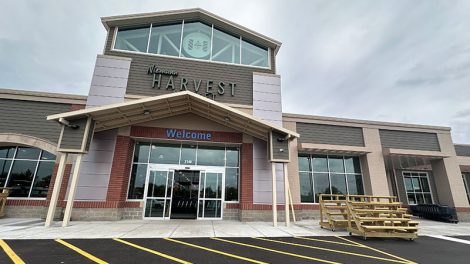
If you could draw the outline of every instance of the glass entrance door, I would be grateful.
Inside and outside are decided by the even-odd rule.
[[[199,190],[198,218],[208,219],[221,219],[223,214],[222,212],[223,208],[222,203],[224,195],[223,172],[209,171],[200,171]]]
[[[174,175],[173,171],[167,170],[155,170],[149,169],[147,175],[146,184],[146,188],[144,192],[145,201],[144,212],[144,218],[169,218],[171,209],[172,188]]]
[[[171,219],[197,219],[198,188],[199,190],[199,171],[180,170],[175,172],[174,176],[173,191],[171,206]]]

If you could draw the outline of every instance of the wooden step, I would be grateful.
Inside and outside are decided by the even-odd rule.
[[[407,222],[411,220],[407,218],[395,218],[377,217],[357,217],[358,220],[363,221],[381,221],[379,222],[387,221],[400,221]]]
[[[348,215],[348,213],[346,212],[326,212],[326,214],[331,215]]]
[[[347,210],[347,206],[343,205],[345,206],[341,206],[335,205],[337,206],[324,206],[325,209],[338,209]]]
[[[362,228],[372,230],[410,230],[417,231],[418,229],[418,227],[402,226],[375,226],[361,225]]]

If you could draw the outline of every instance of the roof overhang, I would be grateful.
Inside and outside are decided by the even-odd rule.
[[[363,147],[336,145],[321,144],[305,143],[300,143],[299,146],[299,151],[309,152],[321,154],[325,153],[325,154],[356,155],[364,155],[371,152],[364,147]]]
[[[236,130],[267,141],[270,132],[275,131],[285,134],[287,138],[294,138],[300,136],[296,132],[277,126],[248,114],[223,104],[189,91],[183,91],[170,94],[146,98],[120,103],[90,108],[74,111],[51,115],[46,118],[49,120],[54,120],[62,122],[69,120],[73,120],[87,116],[92,118],[95,122],[95,131],[97,132],[136,124],[153,120],[157,120],[187,113],[191,113],[195,114]]]
[[[402,149],[386,148],[382,151],[384,155],[393,156],[414,157],[422,158],[439,159],[449,157],[449,155],[445,155],[444,153],[437,151],[430,151],[414,150]]]
[[[101,18],[102,23],[108,32],[111,27],[122,25],[122,24],[133,25],[151,23],[153,19],[161,20],[167,23],[174,20],[184,19],[188,17],[197,17],[204,21],[217,21],[219,25],[229,30],[234,29],[241,31],[248,37],[252,38],[252,40],[261,44],[266,45],[274,49],[274,54],[277,54],[282,44],[282,43],[278,41],[240,25],[200,8],[193,8],[189,9],[173,10],[166,11],[146,13],[123,15],[104,17]]]

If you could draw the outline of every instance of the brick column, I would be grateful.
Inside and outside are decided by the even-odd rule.
[[[130,173],[132,162],[132,158],[134,143],[130,137],[117,135],[117,137],[112,167],[108,188],[106,201],[119,202],[126,202],[126,197]]]
[[[253,203],[253,143],[243,143],[241,147],[241,157],[240,188],[240,208],[242,209],[247,206],[251,206]]]

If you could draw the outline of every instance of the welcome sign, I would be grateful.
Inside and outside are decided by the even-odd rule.
[[[194,140],[205,141],[212,141],[212,134],[211,132],[207,132],[195,131],[183,129],[175,129],[169,128],[165,130],[166,134],[166,137],[170,139]]]

